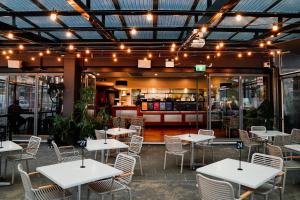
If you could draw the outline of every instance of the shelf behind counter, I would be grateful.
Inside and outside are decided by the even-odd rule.
[[[169,125],[183,126],[191,124],[196,124],[197,120],[199,124],[200,125],[206,125],[207,119],[207,111],[152,111],[141,111],[141,108],[138,106],[113,106],[112,109],[112,115],[114,116],[128,118],[143,117],[145,120],[145,125],[148,126],[162,126],[166,125],[171,126]],[[198,121],[197,118],[197,113],[198,115]]]

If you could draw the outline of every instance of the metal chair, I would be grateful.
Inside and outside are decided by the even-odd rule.
[[[96,181],[88,184],[87,200],[88,198],[89,200],[90,192],[90,191],[93,192],[102,197],[107,194],[111,194],[113,198],[113,193],[124,190],[127,190],[129,197],[130,200],[132,199],[131,188],[128,186],[131,182],[136,162],[136,160],[134,157],[124,154],[120,153],[122,154],[118,154],[114,165],[114,168],[118,169],[124,172],[122,175],[109,179]]]
[[[130,130],[134,130],[137,132],[135,133],[131,133],[128,135],[130,139],[133,135],[141,136],[142,127],[140,126],[132,125],[131,124],[129,128]]]
[[[261,144],[257,142],[250,138],[247,131],[243,130],[239,130],[239,135],[240,139],[244,144],[244,146],[248,148],[248,152],[247,161],[251,160],[250,159],[250,155],[251,155],[252,148],[258,148],[262,145]]]
[[[291,134],[291,142],[294,143],[300,144],[300,129],[294,129],[296,128],[292,129]]]
[[[97,140],[105,139],[105,130],[95,130],[95,135]],[[108,149],[106,152],[106,163],[108,162],[108,158],[110,154],[110,152]],[[95,160],[97,160],[97,155],[98,151],[95,151]]]
[[[278,146],[281,148],[282,152],[283,154],[284,152],[284,157],[286,157],[287,153],[291,152],[291,151],[285,148],[284,145],[292,144],[291,143],[291,135],[286,135],[284,136],[275,136],[273,140],[273,145]]]
[[[189,151],[183,149],[182,147],[182,143],[180,139],[181,138],[179,138],[175,136],[169,136],[165,135],[164,137],[166,146],[166,148],[164,160],[164,171],[166,167],[166,162],[167,154],[178,156],[182,157],[181,158],[181,170],[180,172],[182,173],[183,168],[184,154]]]
[[[135,118],[131,118],[130,120],[130,124],[133,125],[140,126],[141,128],[141,135],[143,138],[144,134],[144,121],[145,121],[143,117],[137,117]]]
[[[126,122],[125,118],[117,117],[113,117],[112,121],[113,123],[113,127],[118,128],[118,127],[123,128],[127,127],[126,126]]]
[[[18,170],[21,176],[21,181],[22,179],[23,186],[25,193],[25,200],[64,200],[68,199],[70,200],[72,195],[68,190],[64,190],[60,187],[58,185],[52,184],[41,186],[37,188],[33,188],[32,184],[31,183],[30,177],[35,175],[39,175],[39,173],[38,172],[26,173],[23,169],[22,164],[18,164]]]
[[[140,155],[143,143],[144,138],[140,136],[134,135],[131,138],[131,139],[128,150],[126,153],[131,156],[139,160],[139,164],[140,170],[141,175],[143,175],[142,164],[141,160],[141,156]]]
[[[12,172],[12,176],[11,183],[12,185],[14,182],[15,168],[16,162],[26,161],[26,167],[27,171],[29,171],[29,167],[28,160],[36,160],[36,155],[38,151],[40,145],[41,139],[40,137],[32,136],[31,136],[29,141],[27,147],[22,150],[23,151],[17,154],[7,156],[5,162],[5,176],[6,174],[7,168],[7,164],[8,162],[12,162],[13,166],[11,168]]]
[[[251,126],[250,130],[253,131],[261,131],[266,132],[267,130],[265,126]],[[258,137],[262,140],[266,140],[269,138],[265,137]]]
[[[235,198],[233,187],[229,182],[216,180],[206,177],[201,174],[197,174],[196,177],[198,190],[200,195],[200,199],[202,200],[240,200],[245,199],[249,196],[251,195],[252,191],[247,191],[241,195],[238,199]]]
[[[213,139],[210,140],[196,143],[196,145],[202,147],[203,149],[202,162],[204,165],[205,159],[205,148],[210,149],[212,153],[212,159],[214,162],[214,151],[212,143],[213,143]],[[199,129],[198,131],[198,135],[205,135],[214,136],[214,132],[213,130]]]
[[[280,199],[284,198],[283,197],[284,188],[285,182],[284,184],[285,178],[285,173],[283,172],[279,174],[274,178],[275,179],[265,183],[261,186],[253,191],[255,195],[256,194],[259,194],[265,196],[265,200],[269,200],[268,199],[269,194],[276,190],[279,190],[280,194]],[[269,155],[257,153],[254,153],[251,160],[251,163],[262,165],[281,170],[282,172],[283,168],[283,159],[280,157]]]
[[[58,161],[58,163],[63,162],[73,161],[76,160],[80,160],[81,158],[78,151],[73,147],[75,146],[64,146],[58,147],[56,143],[53,141],[51,142],[57,157]]]

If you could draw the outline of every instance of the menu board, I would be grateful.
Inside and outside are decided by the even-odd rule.
[[[162,111],[166,110],[166,106],[165,102],[160,102],[160,110]]]
[[[149,111],[153,111],[154,110],[154,106],[153,102],[148,102],[148,109]]]
[[[142,102],[142,109],[143,111],[147,111],[148,109],[148,103],[146,102]]]
[[[166,102],[166,110],[168,111],[172,111],[173,110],[173,106],[172,102]]]
[[[160,103],[158,102],[154,102],[153,105],[155,111],[159,111],[160,109]]]

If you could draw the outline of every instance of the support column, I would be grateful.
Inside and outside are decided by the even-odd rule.
[[[71,116],[74,110],[74,105],[79,96],[80,80],[80,67],[74,55],[66,55],[64,58],[64,87],[63,108],[63,115],[66,116]]]

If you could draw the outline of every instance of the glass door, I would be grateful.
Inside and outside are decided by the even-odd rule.
[[[238,130],[240,126],[240,113],[239,109],[240,105],[239,98],[239,76],[230,76],[226,77],[218,76],[214,76],[210,78],[210,126],[215,132],[216,137],[238,137]]]

